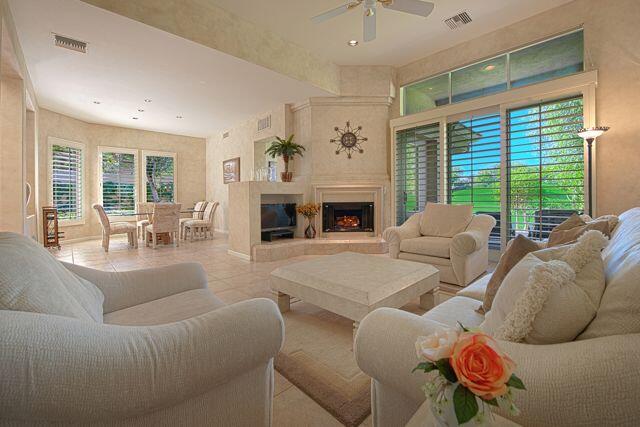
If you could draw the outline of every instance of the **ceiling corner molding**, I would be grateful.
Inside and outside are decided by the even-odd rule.
[[[310,107],[319,106],[383,106],[388,107],[392,105],[394,98],[387,96],[372,96],[368,97],[316,97],[310,98],[300,103],[293,105],[291,109],[294,112]]]
[[[125,17],[247,61],[298,80],[305,81],[319,88],[335,94],[340,94],[340,67],[332,62],[320,57],[301,47],[284,39],[272,32],[263,29],[215,5],[196,0],[136,0],[135,2],[111,0],[82,0],[83,2]]]

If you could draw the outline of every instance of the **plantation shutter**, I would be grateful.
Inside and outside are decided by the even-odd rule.
[[[439,124],[436,123],[396,132],[395,161],[395,169],[396,219],[397,225],[403,224],[411,215],[424,209],[426,202],[437,202],[439,198],[440,167],[439,162]]]
[[[116,215],[131,215],[135,213],[136,193],[136,156],[132,153],[110,152],[102,152],[102,196],[104,208],[107,214]]]
[[[174,183],[174,178],[175,162],[173,156],[151,155],[147,155],[145,158],[146,201],[155,203],[162,202],[168,202],[173,203],[175,198]]]
[[[554,101],[530,105],[525,107],[509,110],[507,114],[508,126],[508,150],[507,169],[509,236],[523,234],[535,239],[546,239],[553,228],[574,213],[584,212],[584,155],[583,140],[577,136],[578,130],[583,127],[583,103],[582,96]]]
[[[448,177],[448,198],[450,204],[471,204],[475,214],[486,214],[492,216],[496,219],[496,225],[490,233],[489,248],[500,248],[500,219],[501,215],[500,194],[500,140],[501,136],[500,127],[500,114],[496,113],[469,117],[448,123],[447,129]]]
[[[61,220],[81,220],[83,215],[82,202],[83,204],[82,161],[82,149],[63,145],[52,144],[51,149],[51,163],[52,203],[58,210],[58,218]]]

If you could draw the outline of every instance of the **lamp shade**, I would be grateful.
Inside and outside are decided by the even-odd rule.
[[[600,136],[610,128],[602,125],[597,127],[583,128],[578,131],[577,135],[586,140],[592,139],[591,140],[595,139]]]

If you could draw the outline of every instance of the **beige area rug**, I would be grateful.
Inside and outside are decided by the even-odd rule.
[[[370,401],[370,378],[359,369],[355,360],[352,347],[352,321],[303,302],[296,302],[291,305],[291,310],[283,315],[285,322],[285,345],[275,362],[275,369],[288,380],[311,398],[343,424],[349,427],[360,425],[371,412]]]

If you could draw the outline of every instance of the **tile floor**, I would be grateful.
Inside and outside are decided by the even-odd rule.
[[[282,261],[252,263],[227,254],[227,245],[226,236],[217,233],[214,240],[187,242],[180,242],[180,247],[160,246],[155,250],[145,247],[142,243],[137,250],[128,248],[125,237],[114,236],[111,241],[110,251],[106,253],[102,250],[99,240],[94,240],[64,244],[61,250],[51,252],[60,260],[106,271],[124,271],[134,269],[156,267],[181,262],[200,262],[207,272],[210,288],[220,299],[229,304],[256,297],[276,299],[269,287],[269,273],[281,265],[315,257],[313,256],[302,256]],[[290,427],[304,425],[308,427],[316,426],[321,427],[342,426],[338,421],[300,390],[276,372],[273,425],[277,427]],[[371,426],[371,416],[363,422],[362,426]]]

